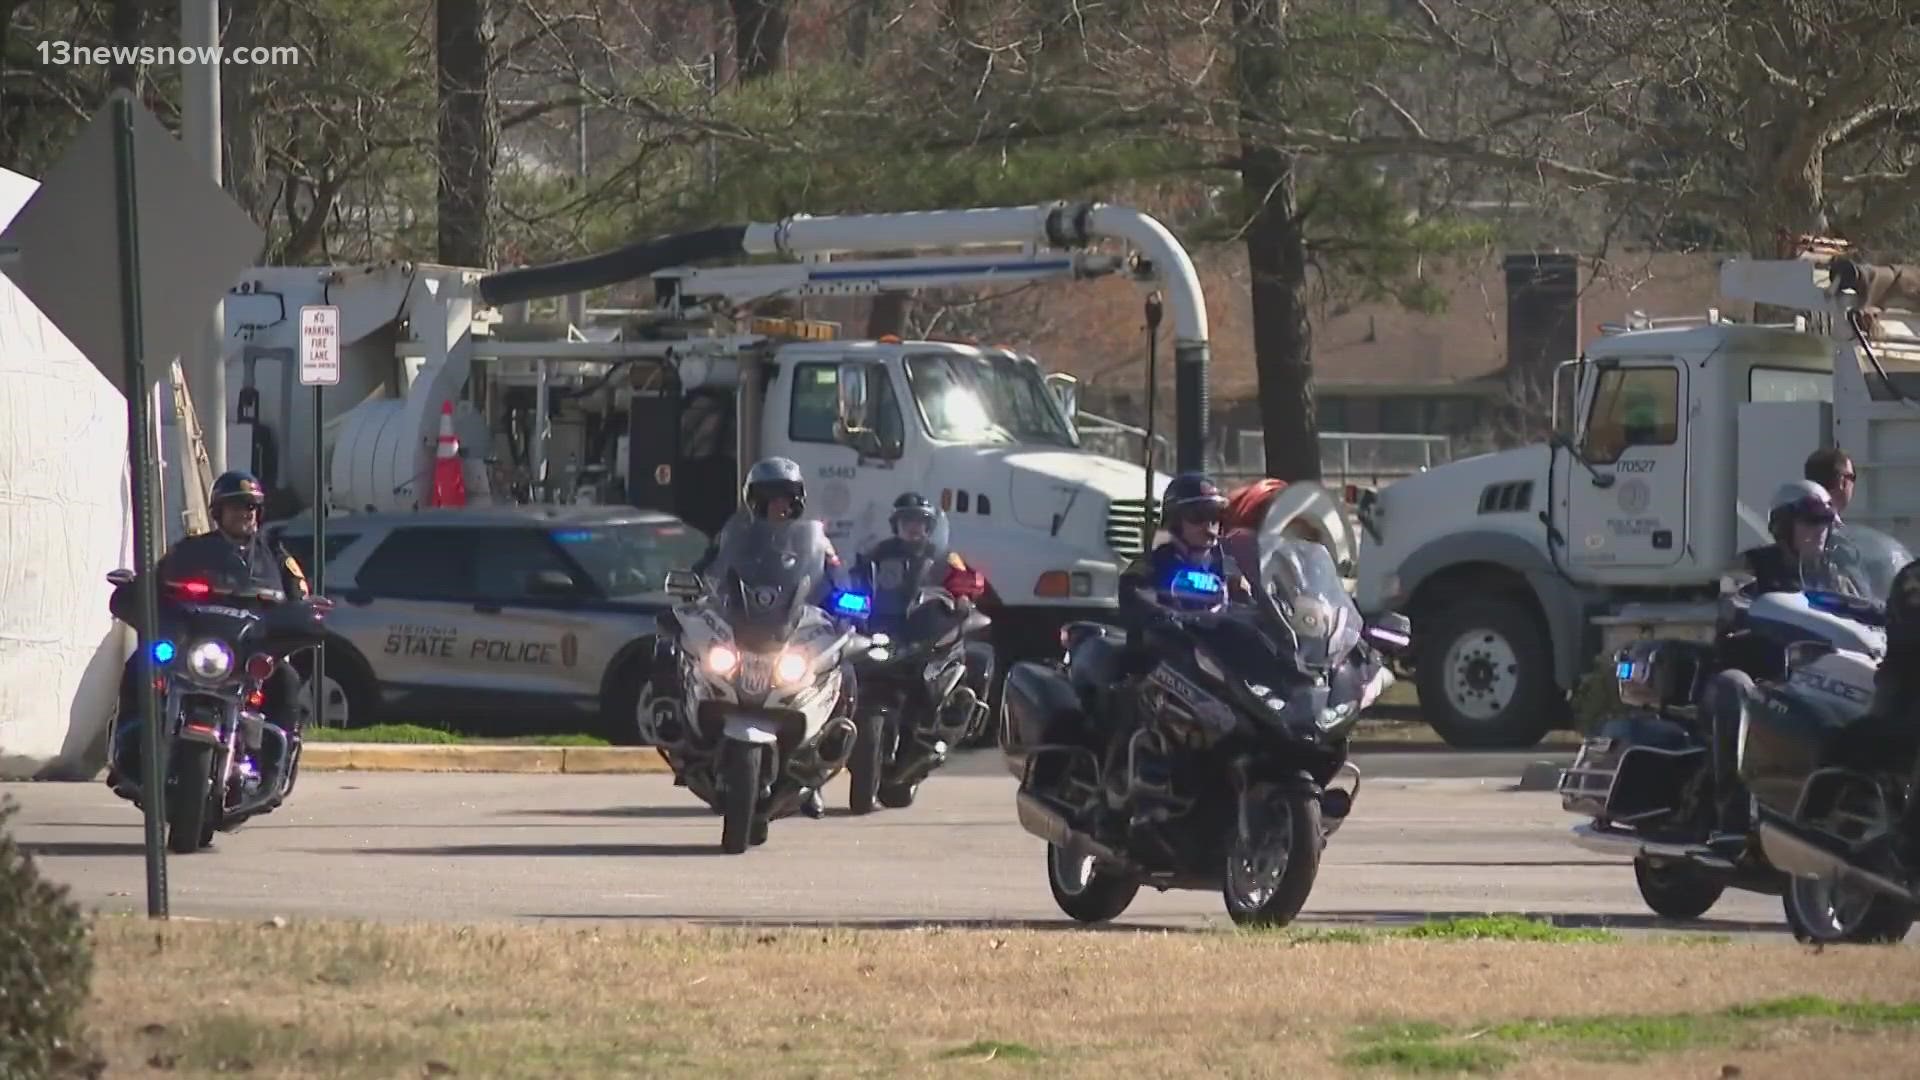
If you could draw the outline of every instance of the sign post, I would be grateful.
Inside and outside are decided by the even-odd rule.
[[[149,917],[164,918],[168,915],[165,833],[167,742],[162,722],[153,643],[158,627],[158,585],[153,576],[157,559],[153,499],[156,483],[150,395],[143,353],[137,183],[131,103],[123,97],[112,102],[123,347],[129,416],[128,446],[132,457],[131,490],[134,520],[134,555],[137,586],[139,694],[136,699],[142,720],[142,794]]]
[[[340,342],[339,309],[335,306],[303,306],[300,311],[300,382],[312,388],[312,427],[313,493],[311,503],[314,523],[311,551],[312,591],[317,597],[324,594],[326,550],[325,522],[327,514],[326,479],[323,464],[323,387],[338,384],[340,373]],[[318,729],[326,725],[325,663],[324,644],[315,645],[311,681],[313,722]]]
[[[134,703],[143,721],[140,793],[145,822],[148,914],[158,919],[169,915],[166,870],[166,732],[155,668],[168,660],[154,656],[159,596],[154,574],[160,538],[154,504],[158,489],[153,383],[200,331],[215,303],[262,251],[264,235],[243,209],[197,167],[176,139],[125,89],[116,89],[0,235],[0,252],[9,278],[127,400],[133,519],[138,652],[131,667],[139,679]],[[107,306],[118,306],[119,322],[98,317]]]

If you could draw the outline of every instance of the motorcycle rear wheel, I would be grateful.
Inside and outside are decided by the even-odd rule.
[[[729,739],[723,751],[722,773],[723,779],[723,810],[722,851],[727,854],[741,854],[751,845],[759,793],[762,754],[764,749],[762,745]]]
[[[1875,892],[1862,885],[1834,886],[1795,877],[1790,880],[1782,895],[1783,910],[1790,928],[1798,941],[1810,944],[1893,944],[1903,941],[1915,921],[1916,912],[1892,897]]]

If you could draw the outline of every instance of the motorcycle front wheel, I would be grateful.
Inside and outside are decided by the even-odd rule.
[[[171,749],[168,762],[172,780],[166,798],[168,830],[167,847],[175,854],[190,854],[198,851],[209,843],[213,831],[211,809],[213,786],[211,772],[215,748],[199,743],[176,743]]]
[[[1250,839],[1244,840],[1236,834],[1227,843],[1222,893],[1228,913],[1236,924],[1244,926],[1285,926],[1293,920],[1304,905],[1316,881],[1323,847],[1320,800],[1308,792],[1291,792],[1259,808],[1261,817],[1252,823]]]
[[[745,853],[751,843],[758,801],[763,747],[758,744],[731,739],[726,741],[721,769],[723,784],[723,812],[722,851],[727,854]]]
[[[888,714],[882,710],[865,710],[856,720],[857,735],[847,766],[849,785],[849,811],[855,815],[869,814],[874,809],[887,756],[884,735],[887,729]]]

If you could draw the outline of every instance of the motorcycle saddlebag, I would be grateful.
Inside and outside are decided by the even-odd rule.
[[[1029,661],[1016,662],[1009,668],[1003,691],[1004,728],[1002,734],[1002,746],[1010,772],[1017,777],[1024,777],[1029,752],[1037,746],[1082,742],[1086,720],[1080,710],[1077,694],[1061,672],[1051,666]]]
[[[1708,763],[1708,753],[1685,726],[1650,711],[1633,711],[1607,719],[1583,744],[1571,766],[1562,773],[1559,789],[1565,811],[1599,819],[1629,823],[1672,812],[1689,778]]]

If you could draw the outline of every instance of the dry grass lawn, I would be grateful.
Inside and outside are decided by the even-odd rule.
[[[1912,1077],[1920,1044],[1920,953],[1909,947],[1812,950],[1781,942],[1738,944],[1650,938],[1610,942],[1424,939],[1356,932],[1259,934],[961,930],[885,931],[382,926],[295,922],[287,927],[100,917],[90,1035],[113,1076],[463,1077],[1072,1076],[1349,1077],[1470,1073],[1508,1077]]]

